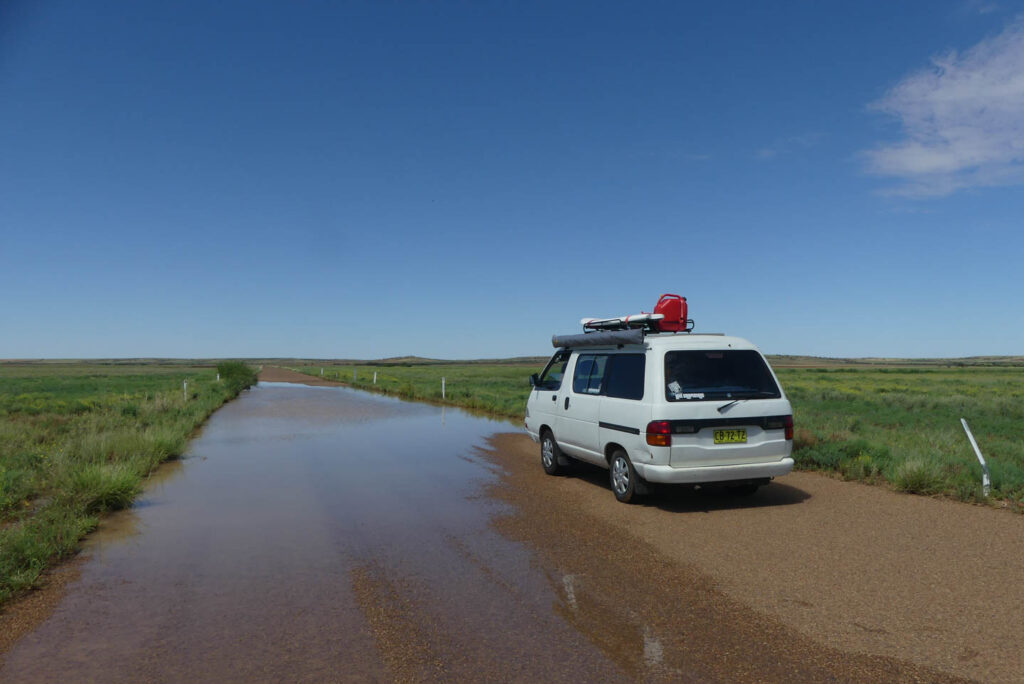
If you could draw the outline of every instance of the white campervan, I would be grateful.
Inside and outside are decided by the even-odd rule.
[[[552,338],[557,351],[541,374],[530,377],[533,388],[527,403],[525,426],[532,438],[541,444],[541,462],[547,474],[556,474],[574,458],[610,469],[611,489],[619,501],[628,502],[646,490],[645,483],[721,484],[736,494],[750,494],[773,478],[791,472],[794,463],[791,457],[793,431],[792,408],[766,359],[752,343],[738,337],[680,332],[660,332],[647,321],[637,330],[628,323],[619,330],[609,326],[584,334]]]

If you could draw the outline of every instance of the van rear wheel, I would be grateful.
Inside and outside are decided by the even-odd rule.
[[[550,430],[545,430],[541,438],[541,461],[544,471],[549,475],[558,475],[563,469],[559,462],[561,455],[560,450]]]
[[[619,449],[613,453],[609,463],[611,487],[617,500],[624,503],[629,503],[635,501],[637,494],[638,477],[632,464],[624,450]]]

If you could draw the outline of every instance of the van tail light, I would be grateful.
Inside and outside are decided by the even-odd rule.
[[[785,439],[789,440],[793,439],[793,415],[786,415],[782,416],[776,416],[766,417],[762,425],[765,430],[777,430],[781,429],[785,430]]]
[[[647,424],[646,433],[646,440],[648,445],[655,446],[671,446],[671,425],[669,421],[653,421]]]

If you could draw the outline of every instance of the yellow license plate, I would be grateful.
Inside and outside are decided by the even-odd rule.
[[[713,432],[714,444],[722,444],[747,443],[747,433],[746,429],[733,429],[731,430],[716,430]]]

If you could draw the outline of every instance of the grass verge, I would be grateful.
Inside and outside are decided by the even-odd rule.
[[[888,485],[900,491],[945,496],[969,502],[983,502],[980,467],[958,421],[967,418],[991,467],[993,484],[992,499],[1024,511],[1024,367],[952,365],[928,367],[901,367],[887,364],[881,367],[777,368],[778,375],[794,407],[796,434],[793,454],[799,469],[832,473],[844,478]],[[530,389],[528,375],[541,370],[543,363],[409,363],[297,365],[294,370],[339,381],[360,388],[406,398],[466,407],[521,419]],[[445,399],[441,395],[441,377],[446,385]]]
[[[223,362],[214,367],[200,368],[177,365],[0,364],[0,604],[37,583],[42,572],[53,563],[75,552],[82,537],[96,526],[100,514],[129,506],[142,487],[143,481],[161,462],[184,453],[189,435],[219,407],[256,382],[256,371],[240,362]]]

